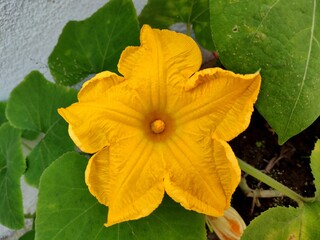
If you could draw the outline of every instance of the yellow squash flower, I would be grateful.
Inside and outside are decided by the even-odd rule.
[[[98,74],[92,79],[84,84],[78,95],[78,102],[64,109],[59,109],[59,113],[69,124],[69,134],[78,147],[85,152],[94,154],[89,161],[85,174],[85,180],[90,192],[103,204],[108,206],[108,218],[106,226],[129,220],[141,218],[148,215],[158,207],[162,200],[165,192],[173,199],[187,209],[213,216],[222,216],[230,204],[230,199],[240,180],[240,170],[235,156],[231,148],[226,142],[235,137],[247,128],[259,90],[261,79],[259,73],[244,75],[240,75],[217,68],[198,71],[201,64],[201,53],[196,43],[186,35],[167,30],[152,29],[146,24],[141,29],[141,47],[127,47],[123,52],[117,67],[122,76],[107,71]]]

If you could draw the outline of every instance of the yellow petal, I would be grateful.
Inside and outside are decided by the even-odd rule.
[[[244,75],[237,74],[218,68],[213,68],[200,71],[194,74],[188,81],[185,87],[187,92],[181,98],[181,102],[184,106],[173,115],[177,121],[177,125],[182,125],[188,122],[196,121],[200,127],[206,131],[210,132],[216,137],[228,141],[232,139],[246,129],[249,124],[253,109],[253,105],[257,98],[260,88],[261,78],[259,73]]]
[[[116,74],[108,71],[104,71],[95,75],[93,78],[88,81],[84,83],[81,89],[78,94],[78,100],[82,102],[89,101],[93,101],[99,98],[103,98],[107,93],[110,88],[117,85],[122,82],[124,78],[119,76]]]
[[[236,157],[230,146],[224,141],[217,139],[213,139],[212,144],[213,142],[213,158],[215,162],[217,172],[217,176],[219,179],[225,195],[227,199],[227,205],[231,204],[230,203],[231,197],[233,193],[238,185],[240,181],[241,175],[241,171]]]
[[[141,218],[148,215],[158,207],[161,202],[164,195],[163,176],[164,178],[164,164],[159,151],[148,141],[140,134],[124,139],[96,153],[90,160],[86,170],[86,182],[91,193],[97,198],[99,202],[108,206],[108,221],[106,227],[120,222]]]
[[[91,157],[88,163],[85,173],[85,181],[91,194],[97,198],[100,203],[107,206],[109,202],[110,186],[110,182],[113,182],[115,177],[110,170],[109,147],[105,147]]]
[[[121,124],[128,125],[140,126],[142,117],[140,112],[138,112],[140,104],[137,100],[138,96],[133,94],[128,94],[128,90],[125,89],[125,86],[118,86],[118,85],[125,79],[111,72],[106,71],[98,74],[90,80],[84,83],[82,89],[79,91],[78,96],[79,102],[72,105],[67,108],[62,108],[58,109],[59,114],[69,123],[69,134],[75,143],[82,151],[90,153],[96,152],[109,144],[110,140],[116,136],[117,128],[113,128],[116,126],[120,128]],[[136,109],[130,109],[130,105]],[[119,87],[114,89],[114,85]],[[111,132],[115,133],[112,136]]]
[[[211,138],[200,134],[191,134],[181,130],[165,142],[167,147],[164,153],[166,156],[168,173],[164,181],[165,185],[165,189],[169,196],[186,208],[192,210],[212,216],[222,216],[225,209],[229,207],[230,203],[231,195],[240,179],[240,170],[234,161],[236,160],[230,148],[220,144],[220,142],[213,141]]]
[[[180,85],[181,90],[186,79],[199,69],[202,60],[200,51],[197,45],[191,38],[186,35],[166,30],[151,29],[148,25],[144,25],[141,30],[141,34],[140,38],[141,42],[141,47],[128,47],[122,54],[118,65],[119,71],[125,78],[130,79],[132,88],[136,88],[142,99],[146,99],[150,104],[150,109],[164,110],[170,97],[176,95],[176,92],[169,92],[173,89]]]
[[[141,128],[143,116],[137,109],[139,110],[139,105],[135,101],[134,96],[126,94],[122,92],[117,92],[116,90],[108,94],[108,97],[88,102],[78,102],[66,108],[62,108],[58,109],[59,114],[69,123],[69,132],[70,136],[78,147],[83,151],[89,153],[94,153],[113,142],[130,135],[133,129],[137,129]],[[122,99],[121,100],[115,101],[112,99],[117,97]]]
[[[135,76],[136,72],[134,70],[141,64],[140,61],[144,56],[143,56],[145,53],[145,49],[141,47],[137,47],[129,46],[122,52],[118,65],[118,70],[121,74],[127,78],[129,78],[133,76]]]

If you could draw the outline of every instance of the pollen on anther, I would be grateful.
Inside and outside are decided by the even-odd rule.
[[[165,123],[161,120],[156,120],[152,122],[151,125],[151,129],[153,133],[159,134],[163,132],[164,132],[165,128]]]

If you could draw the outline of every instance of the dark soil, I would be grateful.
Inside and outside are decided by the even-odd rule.
[[[278,145],[276,134],[260,114],[255,109],[250,125],[246,131],[230,142],[236,156],[245,161],[259,170],[268,170],[267,174],[304,197],[310,197],[314,196],[315,188],[313,182],[313,177],[310,167],[310,155],[316,141],[320,136],[320,117],[308,128],[299,134],[291,138],[283,146]],[[277,206],[297,206],[297,203],[287,197],[259,198],[254,201],[252,197],[247,197],[239,187],[233,195],[232,205],[239,213],[243,218],[247,225],[256,217],[268,209]],[[250,176],[246,176],[248,186],[252,189],[270,189],[270,187],[262,183]],[[209,234],[208,239],[215,239],[213,235]],[[275,163],[272,168],[271,163]]]

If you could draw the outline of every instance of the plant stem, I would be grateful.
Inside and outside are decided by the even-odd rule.
[[[191,25],[189,21],[186,26],[187,27],[186,31],[186,35],[191,36]]]
[[[238,185],[239,187],[244,193],[247,197],[258,198],[268,198],[281,197],[285,195],[283,193],[273,189],[268,190],[256,189],[251,189],[248,185],[245,177],[242,177],[242,178],[239,185]]]
[[[24,213],[24,218],[29,219],[34,219],[35,217],[35,213],[26,213],[25,215]]]
[[[22,139],[22,145],[26,147],[30,152],[33,148],[24,141]]]
[[[238,161],[241,169],[246,173],[254,177],[260,181],[277,190],[295,201],[300,205],[303,205],[304,202],[309,201],[290,189],[279,182],[270,177],[259,170],[253,167],[242,160],[238,158]]]

